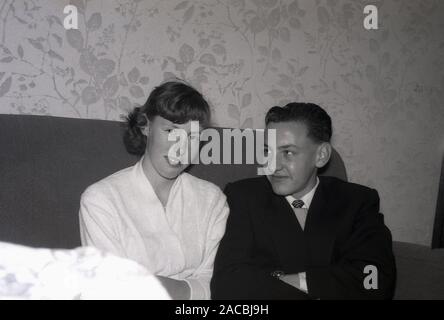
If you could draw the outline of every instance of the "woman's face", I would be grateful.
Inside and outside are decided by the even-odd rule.
[[[149,122],[145,131],[147,136],[147,145],[145,157],[148,157],[150,161],[152,169],[154,169],[158,175],[166,179],[175,179],[184,169],[188,167],[192,160],[198,153],[198,148],[191,148],[192,141],[196,142],[196,138],[198,147],[199,132],[191,132],[191,121],[183,124],[176,124],[160,116],[156,116]],[[188,143],[182,147],[188,147],[188,159],[182,163],[179,160],[179,153],[173,152],[173,145],[178,146],[179,139],[175,140],[170,138],[170,142],[168,138],[170,133],[174,137],[173,132],[179,132],[181,129],[183,134],[181,142]]]

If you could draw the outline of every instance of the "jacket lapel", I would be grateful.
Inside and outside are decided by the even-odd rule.
[[[307,246],[307,264],[314,266],[321,266],[330,264],[337,230],[338,221],[340,217],[336,214],[338,211],[335,207],[335,201],[331,197],[330,191],[324,180],[320,176],[320,182],[314,196],[308,212],[304,233]]]
[[[286,200],[285,197],[276,195],[271,190],[271,195],[267,204],[264,209],[265,211],[265,227],[269,229],[275,250],[278,256],[281,268],[287,273],[303,271],[304,266],[303,264],[305,252],[305,245],[303,232],[295,215],[293,210]]]
[[[329,190],[320,176],[320,183],[315,193],[307,215],[307,218],[304,231],[301,227],[290,205],[283,196],[279,196],[273,193],[270,186],[270,196],[264,207],[264,218],[265,228],[270,230],[271,239],[278,256],[283,271],[290,273],[295,273],[304,271],[310,266],[322,266],[330,264],[337,230],[337,225],[340,218],[339,211],[335,207],[335,201],[331,197]]]

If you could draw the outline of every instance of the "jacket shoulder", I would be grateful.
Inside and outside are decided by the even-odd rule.
[[[236,192],[242,192],[243,195],[249,194],[253,194],[257,196],[262,193],[268,193],[272,190],[268,180],[265,176],[259,176],[261,177],[249,178],[240,180],[233,182],[227,184],[224,190],[225,194],[233,191]]]
[[[376,190],[366,186],[359,184],[346,181],[335,177],[325,176],[320,176],[319,178],[321,182],[328,189],[339,193],[343,193],[351,195],[360,195],[365,196],[374,195],[378,195]]]

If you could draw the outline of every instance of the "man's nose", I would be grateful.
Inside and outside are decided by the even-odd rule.
[[[283,159],[282,154],[281,156],[279,152],[276,156],[276,167],[275,171],[279,171],[283,169]]]

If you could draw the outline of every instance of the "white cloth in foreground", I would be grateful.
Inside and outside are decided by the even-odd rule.
[[[128,299],[170,299],[169,295],[156,277],[152,275],[143,267],[133,261],[102,252],[95,248],[87,247],[68,250],[37,249],[24,246],[0,242],[0,299]]]
[[[212,276],[214,260],[219,243],[224,233],[229,210],[225,195],[216,185],[183,172],[176,180],[172,186],[166,207],[164,208],[154,191],[152,186],[144,173],[141,160],[135,166],[124,169],[88,187],[81,197],[80,218],[80,225],[82,244],[95,247],[136,261],[144,266],[154,274],[180,280],[185,280],[191,288],[191,299],[210,299],[209,284]]]

